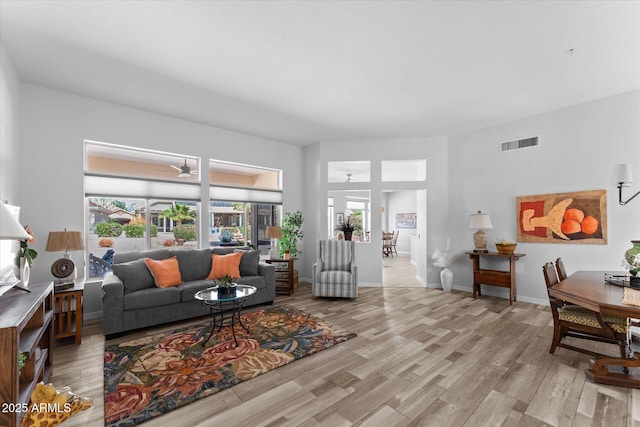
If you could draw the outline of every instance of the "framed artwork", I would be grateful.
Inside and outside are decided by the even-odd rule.
[[[607,244],[607,225],[606,190],[593,190],[588,191],[527,196],[520,196],[516,198],[517,217],[517,241],[531,243]]]
[[[416,229],[416,213],[400,213],[396,215],[396,228],[412,229]]]
[[[340,212],[336,214],[336,225],[342,225],[344,222],[344,213]]]

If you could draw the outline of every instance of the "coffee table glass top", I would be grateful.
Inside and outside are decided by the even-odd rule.
[[[235,296],[231,296],[223,298],[218,298],[218,293],[217,286],[211,287],[200,291],[195,294],[195,299],[200,300],[206,303],[224,302],[228,302],[242,299],[246,298],[252,295],[257,292],[257,288],[253,286],[247,285],[236,285],[236,291]]]

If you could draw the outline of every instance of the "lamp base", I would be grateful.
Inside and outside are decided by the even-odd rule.
[[[488,252],[487,247],[487,233],[485,232],[481,229],[480,229],[473,235],[474,247],[474,252]]]
[[[270,247],[269,256],[271,260],[279,259],[278,239],[272,238],[271,241]]]

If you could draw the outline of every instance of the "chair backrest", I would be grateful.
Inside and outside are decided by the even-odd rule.
[[[383,230],[382,234],[382,238],[384,242],[385,243],[389,243],[392,241],[394,234],[393,232],[384,232]]]
[[[543,272],[546,284],[547,289],[548,289],[559,282],[554,265],[550,262],[547,262],[543,267]]]
[[[332,270],[350,271],[352,262],[354,261],[355,255],[355,242],[351,241],[335,240],[321,240],[319,243],[319,257],[322,264],[322,271]]]
[[[567,274],[562,260],[559,256],[555,262],[555,264],[559,281],[565,280],[567,278]]]

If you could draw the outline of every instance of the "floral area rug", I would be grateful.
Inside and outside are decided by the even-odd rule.
[[[202,344],[210,334],[210,321],[117,344],[105,344],[104,369],[104,398],[105,426],[132,426],[259,375],[357,336],[330,326],[320,319],[293,308],[284,306],[270,308],[242,314],[242,323],[249,329],[250,333],[237,326],[235,330],[239,342],[236,348],[230,327],[223,327],[221,333],[215,333],[203,348]]]

